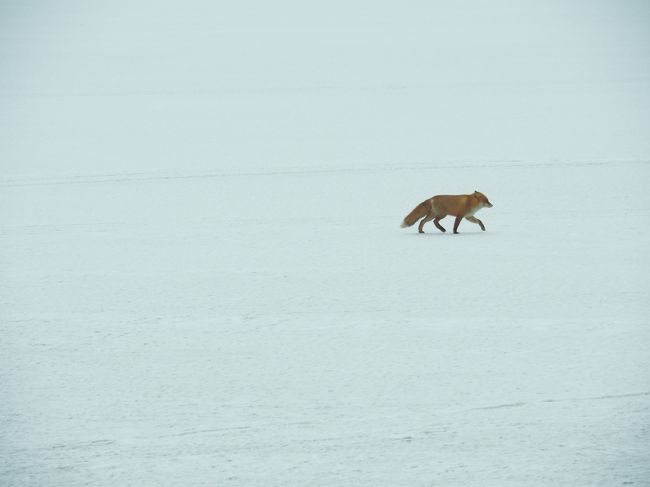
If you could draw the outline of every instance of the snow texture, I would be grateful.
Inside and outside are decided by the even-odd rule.
[[[0,90],[0,485],[7,486],[547,486],[650,485],[649,219],[650,125],[648,7],[639,3],[496,2],[362,4],[242,3],[230,7],[217,2],[115,2],[1,3]],[[426,197],[483,191],[495,206],[477,213],[487,231],[465,220],[458,235],[442,234],[429,222],[424,233],[398,227],[404,216]]]

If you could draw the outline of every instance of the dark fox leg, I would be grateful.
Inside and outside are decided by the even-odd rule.
[[[453,233],[456,234],[458,233],[457,228],[458,230],[458,227],[463,218],[462,214],[461,216],[457,216],[454,223]]]
[[[440,217],[436,217],[434,220],[434,222],[435,226],[441,231],[446,233],[446,229],[439,223],[439,221],[446,217],[444,216]]]
[[[465,218],[471,222],[475,223],[479,225],[482,231],[485,231],[485,227],[481,220],[473,216],[469,216]]]
[[[424,233],[423,228],[424,224],[434,219],[434,216],[429,214],[427,214],[420,222],[418,228],[418,232],[420,233]]]

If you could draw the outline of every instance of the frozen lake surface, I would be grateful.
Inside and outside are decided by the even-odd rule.
[[[256,174],[145,174],[33,181],[26,179],[3,185],[3,324],[2,479],[6,485],[156,484],[163,485],[612,485],[647,483],[650,403],[647,304],[649,213],[644,189],[650,173],[647,164],[520,164],[461,169],[439,168],[303,171]],[[488,231],[463,221],[459,235],[440,234],[428,223],[426,235],[398,227],[402,217],[436,187],[461,187],[457,180],[479,184],[495,206],[480,213]]]
[[[489,5],[354,8],[337,1],[315,10],[288,3],[273,7],[196,2],[179,5],[57,2],[36,7],[28,2],[3,3],[0,94],[0,479],[2,486],[477,486],[650,486],[650,338],[649,317],[650,179],[650,93],[646,6],[592,4],[589,9],[499,1]],[[476,191],[483,191],[495,206],[478,213],[488,231],[464,220],[459,235],[398,227],[403,217],[426,197]]]

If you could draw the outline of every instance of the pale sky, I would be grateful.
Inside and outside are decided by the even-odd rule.
[[[340,165],[409,164],[493,160],[650,160],[650,41],[650,4],[643,2],[324,2],[319,6],[297,2],[1,2],[0,7],[2,38],[0,45],[0,155],[4,174],[100,173],[131,170],[158,171]]]

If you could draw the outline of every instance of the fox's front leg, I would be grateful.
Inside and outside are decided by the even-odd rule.
[[[458,227],[463,218],[462,214],[461,216],[457,216],[454,223],[453,233],[456,234],[458,233],[457,228],[458,230]]]
[[[485,227],[481,220],[473,216],[469,216],[465,218],[471,222],[475,223],[479,225],[482,231],[485,231]]]

